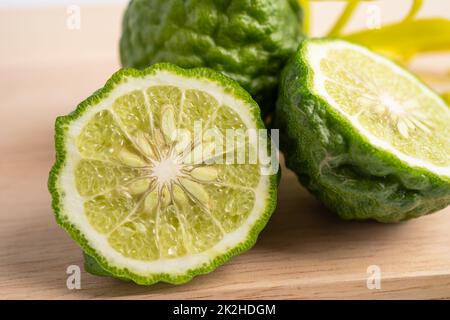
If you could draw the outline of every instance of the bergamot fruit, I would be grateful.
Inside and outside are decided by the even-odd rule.
[[[427,214],[445,207],[450,203],[450,111],[443,99],[405,70],[387,59],[360,46],[337,40],[319,40],[310,39],[303,42],[296,54],[284,69],[281,81],[279,101],[277,105],[276,120],[277,127],[281,128],[281,146],[285,153],[286,165],[297,173],[300,181],[332,210],[345,219],[373,219],[383,222],[394,222]]]
[[[295,51],[302,36],[301,30],[302,12],[296,0],[232,0],[226,1],[214,0],[179,1],[173,0],[131,0],[123,19],[122,34],[120,46],[121,59],[123,66],[141,69],[157,62],[169,62],[184,67],[208,67],[221,72],[240,83],[254,98],[265,112],[274,108],[277,92],[279,74],[286,61]]]
[[[144,70],[124,69],[114,74],[104,87],[80,104],[74,112],[56,120],[56,162],[50,174],[49,187],[57,220],[86,253],[86,269],[95,274],[108,275],[142,284],[151,284],[157,282],[184,283],[196,275],[209,272],[232,257],[251,247],[274,210],[276,199],[277,176],[267,169],[267,151],[249,135],[240,133],[252,130],[264,129],[258,106],[246,91],[235,82],[218,73],[208,69],[195,69],[185,70],[169,64],[158,64]],[[241,139],[229,140],[229,132],[239,131]],[[244,161],[235,159],[242,153],[245,157]]]

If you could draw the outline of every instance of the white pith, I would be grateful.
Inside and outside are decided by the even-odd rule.
[[[177,159],[174,157],[168,157],[156,163],[153,165],[151,176],[155,178],[159,186],[161,186],[172,181],[181,176],[182,164],[178,163]]]
[[[183,274],[187,271],[209,263],[213,259],[246,240],[249,232],[255,223],[265,211],[270,189],[270,176],[261,175],[259,183],[255,189],[255,201],[253,209],[244,224],[234,231],[225,235],[215,246],[202,253],[189,255],[181,258],[163,259],[148,262],[125,257],[110,246],[105,235],[98,232],[90,225],[84,212],[83,204],[84,200],[78,193],[75,183],[74,169],[77,163],[81,158],[74,141],[85,125],[97,112],[107,109],[111,112],[111,106],[117,98],[129,92],[137,90],[144,90],[151,86],[158,85],[169,85],[176,86],[184,90],[189,89],[195,89],[207,92],[215,98],[219,103],[229,107],[239,114],[246,127],[256,129],[255,119],[248,106],[240,100],[234,98],[223,90],[221,86],[213,82],[200,79],[188,78],[161,70],[156,75],[149,75],[142,78],[128,78],[120,84],[96,105],[90,107],[77,119],[71,122],[65,138],[65,145],[67,156],[57,182],[60,194],[64,194],[61,200],[61,214],[66,216],[69,221],[83,234],[92,248],[106,258],[109,265],[119,268],[126,268],[133,272],[143,276],[159,273]],[[173,159],[166,159],[153,168],[153,173],[160,181],[172,179],[179,169]],[[171,174],[167,173],[166,168],[173,169]]]
[[[450,113],[450,111],[446,104],[432,91],[407,72],[392,62],[387,59],[375,54],[369,50],[359,46],[351,44],[344,41],[335,40],[331,41],[311,41],[304,47],[303,51],[307,62],[312,71],[311,77],[313,83],[310,86],[310,90],[330,103],[330,105],[345,117],[352,122],[354,127],[370,140],[371,144],[381,149],[383,149],[393,154],[401,160],[407,163],[411,166],[424,168],[439,175],[450,176],[450,166],[438,166],[420,159],[407,155],[395,148],[390,144],[375,136],[358,122],[355,117],[346,113],[328,92],[325,87],[325,82],[327,78],[320,70],[320,66],[322,59],[326,58],[328,49],[336,50],[341,48],[354,50],[368,56],[378,63],[386,65],[393,70],[400,77],[405,78],[418,84],[426,95],[436,101],[436,105],[442,108],[435,112]],[[391,113],[391,117],[399,117],[403,114],[412,117],[402,108],[398,108],[398,103],[387,92],[384,97],[386,100],[385,108],[387,112]],[[400,132],[403,135],[407,137],[408,133]],[[423,131],[428,129],[423,125]]]
[[[384,93],[380,98],[380,100],[383,104],[391,113],[401,116],[405,113],[405,109],[403,108],[401,103],[394,98],[389,94],[388,93]]]

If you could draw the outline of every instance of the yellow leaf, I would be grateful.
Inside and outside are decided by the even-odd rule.
[[[423,5],[424,0],[413,0],[413,2],[410,11],[405,19],[405,20],[409,20],[414,19],[419,12]]]
[[[308,35],[310,31],[310,19],[311,15],[310,0],[298,0],[298,2],[303,11],[303,32]]]
[[[378,29],[362,31],[343,36],[342,38],[353,42],[358,43],[398,60],[407,61],[417,54],[426,52],[445,51],[450,51],[450,20],[441,18],[426,18],[428,19],[410,20],[410,19],[400,23],[390,24]]]
[[[360,0],[349,0],[346,2],[348,2],[344,10],[339,18],[335,23],[335,24],[329,32],[328,35],[330,37],[336,37],[340,35],[342,30],[351,18],[354,13],[356,10],[360,2]]]
[[[448,104],[450,105],[450,92],[446,93],[444,93],[443,96],[444,99],[447,103]]]

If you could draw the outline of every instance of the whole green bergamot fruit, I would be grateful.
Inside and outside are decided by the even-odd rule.
[[[121,61],[124,67],[144,68],[156,62],[170,62],[183,67],[209,67],[221,72],[240,83],[256,100],[265,114],[275,107],[279,74],[286,61],[295,51],[302,37],[301,29],[302,11],[296,0],[193,0],[189,1],[175,0],[132,0],[124,16],[120,46]]]
[[[394,222],[427,214],[443,208],[450,204],[450,109],[440,97],[408,72],[390,61],[362,47],[344,41],[312,39],[303,41],[297,53],[287,65],[281,78],[279,101],[277,105],[275,126],[281,129],[281,146],[285,153],[286,165],[297,173],[300,181],[332,210],[345,219],[372,219],[383,222]]]

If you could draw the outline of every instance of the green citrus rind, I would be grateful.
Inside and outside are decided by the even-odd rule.
[[[296,0],[226,1],[211,0],[191,1],[159,0],[133,0],[129,4],[123,18],[120,46],[121,63],[124,67],[143,68],[157,62],[170,62],[185,68],[198,67],[208,67],[220,72],[235,80],[253,96],[265,113],[273,110],[275,105],[279,75],[285,63],[294,52],[303,36],[301,29],[303,17],[302,9]]]
[[[351,122],[320,96],[316,92],[312,85],[313,70],[307,62],[305,51],[309,43],[325,43],[337,40],[327,39],[311,39],[303,41],[296,54],[287,64],[282,74],[279,97],[277,104],[275,126],[280,128],[280,146],[285,155],[286,165],[297,174],[299,181],[331,210],[337,213],[341,218],[360,220],[370,219],[387,223],[418,217],[444,208],[450,204],[450,177],[438,174],[424,167],[412,166],[388,151],[376,146],[365,136],[353,126]]]
[[[217,72],[206,68],[183,69],[172,64],[166,63],[160,63],[142,70],[127,68],[122,69],[112,75],[103,88],[96,91],[89,97],[78,105],[74,111],[67,115],[58,117],[55,123],[55,140],[56,160],[49,174],[48,188],[52,198],[52,206],[57,222],[79,245],[89,258],[86,269],[94,274],[109,275],[122,279],[128,279],[142,285],[149,285],[159,282],[164,282],[172,284],[182,284],[188,282],[195,276],[208,273],[212,271],[235,256],[251,248],[255,243],[260,232],[266,225],[276,206],[278,175],[269,176],[269,184],[265,202],[264,210],[248,232],[245,239],[235,246],[201,266],[190,269],[182,274],[158,273],[143,275],[134,272],[128,269],[115,266],[104,257],[102,253],[92,247],[87,239],[79,229],[65,215],[62,206],[62,199],[63,195],[58,185],[58,179],[65,164],[67,155],[65,141],[71,122],[83,115],[90,107],[95,105],[102,100],[120,84],[124,82],[129,78],[137,78],[155,74],[160,71],[168,72],[172,74],[190,78],[203,79],[214,83],[222,87],[226,93],[243,102],[249,109],[257,128],[261,129],[265,128],[260,115],[260,110],[257,104],[245,90],[241,88],[239,84]],[[99,265],[94,267],[95,262]]]

